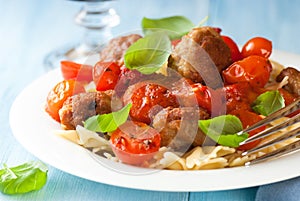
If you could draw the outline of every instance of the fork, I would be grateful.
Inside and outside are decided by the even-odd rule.
[[[300,97],[295,102],[273,113],[267,117],[253,125],[237,133],[240,134],[254,130],[258,128],[269,124],[273,121],[282,117],[284,117],[300,109]],[[298,122],[300,122],[300,112],[298,114],[292,117],[285,120],[274,126],[272,126],[248,138],[244,141],[239,144],[242,145],[257,140],[262,139],[286,128],[290,126],[294,125]],[[250,161],[245,164],[247,166],[265,161],[277,158],[300,150],[300,138],[299,140],[285,146],[263,155],[263,156],[257,158]],[[279,143],[292,138],[299,137],[300,135],[300,126],[296,126],[290,130],[266,143],[260,145],[249,150],[242,152],[242,156],[245,156]]]

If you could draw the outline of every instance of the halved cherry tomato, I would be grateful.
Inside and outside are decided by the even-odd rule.
[[[161,110],[163,108],[170,106],[174,107],[178,107],[179,105],[177,101],[176,96],[169,91],[166,87],[153,83],[138,83],[126,91],[124,96],[128,99],[123,101],[132,103],[132,107],[130,111],[130,115],[133,120],[143,122],[147,124],[151,124],[151,117]],[[129,90],[130,95],[127,94]]]
[[[233,83],[244,82],[249,82],[249,84],[253,87],[264,87],[267,82],[268,82],[272,68],[272,66],[268,59],[265,58],[260,56],[253,55],[248,57],[247,57],[242,60],[235,62],[222,72],[223,77],[226,83],[233,84]]]
[[[242,109],[238,110],[235,110],[230,113],[231,114],[237,116],[241,121],[244,129],[263,119],[262,117],[255,113],[248,110]],[[245,144],[238,147],[239,150],[248,150],[258,145],[261,141],[262,140],[255,140],[255,141],[248,143]],[[264,126],[249,132],[249,136],[252,136],[262,131],[267,128]]]
[[[136,122],[128,121],[122,125],[115,131],[111,134],[110,143],[111,141],[113,151],[118,158],[123,162],[129,164],[137,165],[141,165],[150,160],[159,149],[160,147],[161,138],[159,132],[155,129],[151,127],[146,124],[140,122]]]
[[[81,64],[70,61],[61,61],[61,69],[62,75],[65,80],[71,79],[75,79],[79,81],[85,81],[89,82],[93,80],[92,71],[93,67],[89,65]]]
[[[54,87],[48,94],[46,101],[45,111],[55,120],[59,122],[60,122],[59,111],[62,108],[63,104],[67,98],[73,95],[83,92],[85,92],[85,90],[84,86],[82,82],[78,82],[74,80],[63,80],[55,85]]]
[[[242,56],[240,51],[236,43],[228,36],[221,35],[223,40],[227,45],[230,49],[232,61],[234,62],[239,60],[242,59]]]
[[[115,87],[118,81],[121,70],[120,71],[120,66],[113,62],[97,62],[93,69],[93,79],[96,86],[96,90],[100,91],[104,91],[112,89]]]
[[[256,55],[261,56],[268,59],[272,52],[272,42],[269,40],[265,38],[261,37],[255,37],[246,42],[246,43],[242,48],[242,54],[243,58],[245,58],[251,55]]]

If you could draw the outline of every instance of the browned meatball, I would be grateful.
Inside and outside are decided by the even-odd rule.
[[[288,76],[288,84],[284,86],[285,89],[291,93],[295,94],[299,96],[300,94],[300,73],[297,69],[290,67],[283,69],[279,75],[277,76],[276,81],[278,82],[282,81],[282,79],[286,76]]]
[[[141,38],[141,36],[137,34],[131,34],[131,35],[119,37],[112,39],[108,44],[100,53],[100,61],[112,61],[117,62],[118,65],[122,66],[124,63],[124,55],[129,46],[130,46],[139,39]]]
[[[195,28],[185,36],[181,40],[173,51],[170,57],[168,66],[174,69],[180,73],[183,77],[188,78],[195,82],[204,82],[211,87],[214,88],[220,87],[219,80],[215,78],[221,76],[218,74],[232,63],[230,50],[222,38],[213,28],[209,27],[201,27],[199,28]]]
[[[204,109],[191,107],[173,108],[169,107],[164,109],[155,116],[153,120],[153,127],[160,131],[161,137],[161,146],[166,146],[174,148],[176,150],[182,149],[187,149],[193,145],[194,146],[202,145],[205,139],[205,135],[198,127],[198,119],[205,119],[210,118],[208,114]]]
[[[89,92],[87,93],[81,93],[70,97],[64,102],[63,106],[60,110],[59,113],[61,121],[62,128],[67,130],[71,129],[75,129],[77,125],[83,125],[83,121],[90,117],[94,115],[110,113],[111,111],[111,93],[99,92]]]

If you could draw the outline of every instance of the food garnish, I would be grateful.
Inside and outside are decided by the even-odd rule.
[[[0,170],[0,191],[5,194],[21,194],[40,189],[44,186],[47,180],[47,176],[48,168],[42,163],[38,161],[32,161],[11,168],[4,164],[4,168]]]

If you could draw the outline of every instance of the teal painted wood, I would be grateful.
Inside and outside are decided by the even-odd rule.
[[[201,193],[203,192],[196,193],[192,193],[191,192],[189,201],[203,201],[218,200],[218,199],[221,201],[254,201],[256,196],[257,188],[253,187],[255,188],[247,188],[234,190],[220,191],[215,192],[211,192]]]
[[[0,111],[0,162],[11,166],[37,159],[25,150],[14,138],[8,123],[9,117],[9,110],[14,99],[23,88],[45,72],[43,61],[45,55],[55,48],[78,39],[82,36],[82,30],[73,23],[73,18],[80,8],[80,3],[76,2],[57,0],[46,1],[34,0],[22,1],[18,0],[0,0]],[[68,174],[49,166],[49,177],[46,185],[41,190],[23,195],[13,196],[0,195],[0,200],[100,200],[108,201],[113,200],[153,200],[170,201],[177,200],[224,201],[229,200],[250,201],[254,200],[257,188],[240,189],[230,191],[187,193],[177,193],[146,191],[115,187],[85,180]],[[185,15],[195,23],[201,21],[208,13],[208,9],[215,12],[215,4],[218,12],[207,22],[213,25],[222,25],[225,33],[232,33],[238,39],[242,41],[249,36],[245,25],[243,35],[229,19],[240,20],[240,23],[247,21],[250,29],[269,34],[268,30],[264,30],[264,25],[253,25],[248,15],[239,18],[232,14],[227,14],[238,7],[237,1],[225,1],[221,4],[215,0],[211,0],[209,5],[207,0],[192,0],[188,1],[182,0],[165,1],[157,0],[143,0],[143,6],[139,5],[140,0],[119,0],[116,4],[116,8],[122,20],[120,25],[113,30],[115,35],[134,30],[139,29],[139,21],[143,16],[152,17],[160,17],[172,15]],[[277,47],[300,54],[299,42],[292,42],[297,38],[299,29],[299,17],[295,18],[296,7],[295,7],[277,2],[273,9],[285,8],[291,12],[283,19],[278,15],[272,26],[281,25],[281,29],[277,27],[271,36],[273,41],[279,41]],[[289,44],[283,42],[290,34]],[[265,6],[269,5],[270,1],[266,1]],[[296,27],[290,26],[296,23]]]

